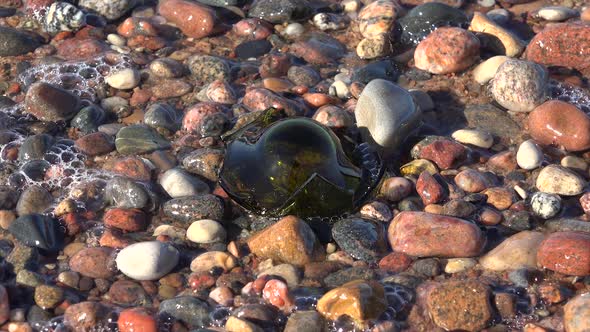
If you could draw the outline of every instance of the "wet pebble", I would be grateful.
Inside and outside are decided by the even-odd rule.
[[[558,214],[561,209],[562,203],[561,199],[558,195],[554,194],[547,193],[541,192],[535,192],[530,199],[530,203],[533,213],[543,219],[548,219],[552,218]]]
[[[130,179],[122,177],[115,177],[107,183],[105,195],[108,200],[113,203],[114,206],[122,208],[134,208],[141,209],[147,207],[150,203],[150,198],[148,194],[141,185]]]
[[[8,229],[9,232],[24,245],[31,246],[46,250],[52,252],[60,251],[64,246],[64,232],[58,221],[46,216],[38,214],[28,214],[18,218],[11,223]]]
[[[476,60],[479,54],[480,43],[476,36],[469,32],[460,28],[448,27],[443,27],[434,31],[418,44],[414,53],[414,61],[416,67],[434,74],[443,74],[459,72],[469,68]]]
[[[173,23],[187,36],[198,39],[209,36],[214,32],[217,22],[217,16],[214,10],[207,6],[195,2],[191,2],[183,0],[167,0],[159,3],[158,8],[158,13],[169,21]]]
[[[537,264],[537,249],[545,237],[541,232],[523,231],[508,238],[481,258],[479,261],[482,267],[486,269],[497,271],[515,270],[523,268],[536,268]]]
[[[375,1],[364,6],[359,13],[357,18],[360,32],[366,38],[375,38],[384,35],[391,34],[393,25],[397,18],[403,14],[404,12],[403,8],[395,1],[387,0],[378,0],[380,1]]]
[[[163,213],[167,216],[182,222],[186,223],[201,219],[205,219],[222,220],[224,213],[224,206],[222,201],[216,196],[208,194],[203,195],[183,197],[172,199],[166,202],[163,207]]]
[[[110,268],[112,249],[103,247],[92,247],[90,248],[83,248],[70,258],[69,265],[71,270],[79,273],[83,276],[91,278],[101,278],[106,279],[115,275],[115,271]]]
[[[133,209],[113,208],[115,209],[110,209],[104,214],[103,219],[104,224],[109,227],[112,227],[126,231],[133,232],[141,231],[146,229],[148,223],[146,216],[144,212],[138,209]]]
[[[205,194],[209,192],[209,186],[200,179],[189,174],[183,170],[178,168],[173,168],[163,173],[160,179],[160,184],[168,194],[170,197],[175,198]]]
[[[159,314],[168,315],[184,323],[194,327],[208,326],[210,320],[209,315],[210,309],[207,303],[193,296],[182,296],[160,302]]]
[[[0,48],[0,56],[15,56],[25,54],[31,52],[41,44],[39,40],[33,36],[25,33],[19,30],[9,27],[2,26],[4,27],[0,27],[0,45],[3,45]]]
[[[131,278],[137,280],[153,280],[158,279],[167,274],[177,265],[179,258],[179,253],[177,249],[170,245],[156,241],[149,241],[136,243],[126,247],[117,254],[116,261],[117,267],[122,273]]]
[[[119,317],[117,321],[117,326],[120,332],[126,332],[140,331],[150,332],[158,332],[157,321],[149,311],[143,308],[130,308],[124,310],[120,312]]]
[[[83,301],[83,302],[72,304],[65,310],[64,317],[64,322],[74,330],[85,330],[92,329],[105,323],[106,318],[110,310],[107,306],[99,302],[87,301]]]
[[[539,174],[536,181],[536,186],[539,191],[566,196],[574,196],[582,193],[584,188],[587,184],[586,181],[573,171],[556,165],[550,165],[543,168]]]
[[[494,98],[499,104],[511,111],[518,112],[530,112],[536,107],[542,104],[547,98],[547,93],[548,75],[546,69],[536,63],[519,60],[506,60],[498,69],[491,83],[491,91]]]
[[[68,91],[47,83],[34,83],[28,90],[25,99],[25,111],[42,121],[55,122],[69,120],[74,117],[79,109],[80,102],[77,96]]]
[[[579,13],[577,11],[567,7],[563,6],[550,6],[539,9],[537,13],[539,17],[545,20],[555,22],[564,21],[571,17],[575,16]]]
[[[238,263],[236,258],[230,254],[220,251],[210,251],[199,255],[191,261],[190,266],[191,271],[196,272],[205,272],[209,271],[213,269],[220,269],[227,272],[234,268]]]
[[[351,218],[339,221],[332,226],[332,237],[341,249],[354,258],[363,261],[371,261],[375,262],[379,256],[380,247],[383,247],[383,234],[384,230],[377,228],[383,226],[372,223],[359,218]]]
[[[451,26],[458,27],[466,24],[468,20],[464,13],[460,10],[444,4],[435,2],[425,3],[415,7],[411,10],[402,18],[398,21],[402,30],[400,40],[403,45],[414,46],[419,43],[438,27],[447,26]]]
[[[159,77],[168,78],[177,78],[181,77],[185,74],[186,70],[183,64],[173,59],[169,58],[160,58],[153,61],[149,64],[149,68],[150,72]]]
[[[16,213],[20,216],[25,216],[31,214],[38,213],[42,213],[46,211],[50,206],[53,202],[53,198],[51,194],[46,189],[41,186],[37,185],[33,185],[25,189],[21,194],[18,200],[16,207]]]
[[[386,308],[386,301],[383,286],[374,281],[357,280],[352,281],[330,291],[320,298],[317,305],[317,311],[327,319],[334,320],[343,315],[347,315],[357,321],[363,322],[369,319],[376,319]]]
[[[162,103],[156,103],[149,106],[146,111],[144,117],[143,122],[150,127],[162,131],[162,129],[166,130],[172,133],[177,131],[180,127],[180,120],[178,115],[176,111],[173,107],[168,104]]]
[[[248,12],[248,17],[259,18],[274,24],[292,21],[298,21],[306,19],[311,13],[308,1],[304,0],[260,0],[253,5]]]
[[[224,241],[226,237],[226,232],[222,225],[217,222],[217,221],[209,219],[202,219],[193,222],[189,227],[186,232],[186,238],[191,241],[197,243],[212,243]]]
[[[363,91],[357,103],[355,110],[355,118],[363,136],[366,141],[377,143],[382,149],[390,153],[399,146],[402,142],[416,127],[420,118],[421,112],[415,105],[411,95],[404,89],[390,82],[381,79],[377,79],[370,82]],[[398,102],[393,104],[388,101],[395,98]]]
[[[470,269],[475,266],[478,262],[474,259],[470,258],[454,258],[448,260],[444,268],[444,272],[450,274],[456,273],[460,273]]]
[[[138,154],[147,153],[159,150],[164,150],[170,148],[170,142],[149,127],[142,125],[133,125],[122,128],[118,133],[115,140],[115,145],[118,152],[122,154]]]
[[[544,159],[543,151],[537,146],[533,140],[528,140],[520,144],[516,156],[516,161],[520,168],[527,170],[531,170],[540,167]]]
[[[568,275],[583,276],[590,275],[590,253],[587,249],[590,245],[590,234],[578,232],[558,232],[548,235],[540,245],[537,252],[537,259],[538,265],[551,270]]]
[[[566,331],[571,332],[582,332],[590,329],[590,293],[583,293],[569,300],[566,304],[564,308],[564,323]]]

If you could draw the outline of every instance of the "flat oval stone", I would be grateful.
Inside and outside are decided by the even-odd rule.
[[[426,257],[432,257],[434,256],[456,258],[477,256],[484,247],[486,240],[482,232],[476,225],[461,219],[442,215],[438,215],[422,212],[416,212],[404,211],[396,216],[389,226],[388,233],[389,241],[393,251],[406,253],[411,256]]]
[[[136,243],[126,247],[118,254],[116,259],[117,267],[122,273],[131,278],[137,280],[155,280],[160,278],[167,274],[177,265],[180,255],[177,249],[168,244],[157,241],[149,241]]]
[[[222,225],[217,222],[217,221],[209,219],[202,219],[193,222],[189,227],[186,232],[186,238],[191,241],[197,243],[212,243],[224,241],[226,237],[226,232]]]
[[[557,100],[552,100],[544,103],[534,109],[530,114],[527,121],[529,132],[534,139],[540,143],[548,145],[554,145],[563,147],[569,151],[582,151],[590,148],[590,118],[582,111],[572,104]]]
[[[203,195],[182,197],[170,200],[165,203],[163,207],[163,211],[165,215],[179,221],[187,223],[200,219],[208,219],[219,220],[223,219],[224,211],[224,206],[222,201],[216,196],[208,194]]]
[[[65,235],[63,230],[58,221],[46,216],[38,214],[28,214],[18,218],[11,223],[8,230],[14,237],[27,246],[31,246],[55,252],[62,249],[64,245],[64,239]]]
[[[549,165],[542,169],[537,178],[536,182],[536,186],[540,191],[550,193],[566,196],[574,196],[582,193],[587,183],[584,179],[574,172],[566,168],[556,165]]]
[[[41,45],[40,41],[33,37],[33,35],[25,33],[19,30],[13,28],[2,26],[0,29],[0,45],[2,45],[0,48],[0,56],[15,56],[24,54],[28,53],[32,51]]]
[[[123,128],[118,132],[115,141],[115,145],[118,152],[122,154],[140,154],[153,152],[153,151],[169,149],[171,146],[170,142],[161,136],[151,128],[143,125],[132,125]]]
[[[539,266],[564,274],[578,276],[586,276],[590,275],[590,247],[590,234],[578,232],[557,232],[549,235],[540,245],[537,252],[537,261]]]
[[[79,110],[80,102],[79,98],[75,95],[68,91],[47,83],[35,83],[30,86],[25,97],[25,111],[42,121],[50,122],[67,121],[74,117]]]

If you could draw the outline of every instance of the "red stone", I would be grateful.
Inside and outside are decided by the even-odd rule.
[[[516,157],[514,151],[504,151],[496,154],[490,157],[487,163],[487,165],[494,170],[501,173],[508,173],[517,169],[518,165],[516,161]]]
[[[419,43],[414,53],[415,66],[420,69],[436,74],[443,74],[459,72],[468,68],[475,62],[479,55],[480,42],[478,38],[470,32],[460,28],[452,27],[442,27],[429,34],[424,40]]]
[[[220,104],[209,102],[201,102],[189,108],[185,113],[182,123],[182,129],[189,133],[199,133],[201,125],[203,121],[206,117],[214,114],[219,113],[225,112],[225,108]]]
[[[147,222],[145,213],[138,209],[131,209],[115,208],[107,211],[102,219],[107,227],[112,227],[120,229],[125,231],[134,232],[145,230],[147,226]]]
[[[525,54],[526,59],[549,66],[560,66],[573,68],[578,70],[588,77],[590,74],[590,24],[586,23],[564,23],[548,25],[531,40],[527,47]]]
[[[100,247],[93,247],[91,248],[85,248],[77,252],[70,260],[69,264],[72,271],[78,272],[84,276],[92,278],[99,278],[108,279],[116,274],[109,267],[109,262],[112,249]]]
[[[586,215],[590,216],[590,192],[586,192],[580,197],[579,201],[583,210]]]
[[[380,269],[393,273],[398,273],[407,270],[413,261],[411,257],[403,253],[399,252],[392,252],[386,256],[381,259],[378,265]]]
[[[425,257],[473,257],[481,253],[486,241],[484,236],[480,229],[474,224],[458,218],[421,212],[405,211],[395,216],[388,229],[388,238],[393,251],[402,252],[410,256]]]
[[[140,331],[145,332],[158,332],[157,322],[153,315],[148,312],[146,308],[131,308],[123,310],[119,315],[119,318],[117,322],[118,328],[120,332],[136,332]]]
[[[290,307],[294,304],[292,299],[289,293],[288,287],[286,283],[280,280],[273,279],[266,282],[266,283],[262,292],[264,299],[268,301],[272,305],[281,309],[286,309]]]
[[[82,152],[89,156],[93,156],[102,155],[113,151],[115,147],[112,137],[102,132],[96,132],[81,137],[75,141],[75,146]]]
[[[105,168],[119,174],[136,180],[145,181],[149,181],[151,178],[151,170],[149,166],[143,161],[137,157],[129,156],[131,157],[125,157],[121,159],[116,160],[113,164]]]
[[[100,246],[105,247],[116,249],[120,249],[124,248],[130,244],[130,241],[123,236],[119,230],[113,229],[105,229],[99,240]]]
[[[448,169],[452,167],[465,157],[466,149],[461,144],[446,140],[437,140],[423,147],[420,151],[420,158],[427,159],[432,161],[437,164],[438,167],[442,169]]]
[[[159,2],[158,12],[169,21],[174,23],[186,36],[199,39],[210,35],[214,32],[216,20],[216,14],[212,9],[204,5],[199,4],[195,2],[191,2],[182,0],[167,0]]]
[[[62,41],[57,47],[57,54],[61,57],[67,60],[82,60],[87,59],[94,58],[106,51],[110,48],[104,43],[96,39],[86,39],[72,38]]]
[[[244,96],[242,102],[246,107],[252,111],[258,111],[265,110],[271,107],[278,109],[284,110],[287,115],[292,116],[297,116],[303,114],[303,107],[299,105],[294,101],[280,96],[265,88],[254,88],[248,90]]]
[[[82,225],[83,219],[79,214],[75,213],[66,213],[62,218],[67,230],[67,234],[70,236],[73,236],[79,233],[81,229]]]
[[[537,262],[539,266],[564,274],[578,276],[586,276],[590,275],[590,234],[579,232],[557,232],[549,235],[540,245],[537,252]]]
[[[241,37],[246,37],[251,40],[260,40],[265,39],[272,34],[272,27],[266,22],[260,19],[254,18],[248,18],[237,22],[233,26],[232,31],[237,35]]]
[[[132,107],[143,105],[147,103],[150,99],[152,96],[151,89],[147,89],[135,88],[129,102]]]
[[[131,37],[127,40],[127,46],[133,49],[143,47],[152,51],[155,51],[160,49],[166,47],[167,43],[166,40],[160,37],[156,37],[139,35]]]
[[[145,18],[130,17],[123,21],[117,28],[117,33],[123,37],[128,38],[139,35],[148,36],[157,36],[158,33],[155,27]]]
[[[423,201],[424,205],[434,204],[440,202],[444,197],[444,189],[438,181],[427,171],[423,171],[420,175],[416,183],[416,190]]]
[[[259,68],[260,75],[262,78],[277,77],[285,76],[287,73],[291,65],[291,61],[290,57],[286,54],[269,54],[264,56],[261,60],[261,64]]]
[[[217,280],[212,275],[207,272],[200,272],[198,273],[194,273],[189,276],[188,283],[192,290],[198,291],[208,289],[214,286]]]
[[[73,331],[89,331],[95,329],[96,326],[104,324],[107,316],[110,311],[108,307],[98,302],[86,301],[71,305],[65,310],[64,317],[64,321]]]
[[[590,118],[582,111],[573,105],[562,101],[552,100],[544,103],[533,110],[527,119],[528,129],[531,135],[537,142],[548,145],[554,145],[562,147],[569,151],[580,151],[590,149]]]

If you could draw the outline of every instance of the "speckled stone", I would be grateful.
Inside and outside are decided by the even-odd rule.
[[[499,104],[511,111],[520,112],[530,112],[536,107],[542,104],[548,97],[548,74],[545,68],[533,62],[518,60],[507,60],[498,69],[491,83],[491,91],[494,98]]]
[[[480,43],[478,38],[472,33],[462,29],[453,27],[441,27],[430,34],[423,40],[418,45],[414,53],[414,61],[416,67],[434,74],[443,74],[459,72],[469,68],[476,60],[479,54]]]

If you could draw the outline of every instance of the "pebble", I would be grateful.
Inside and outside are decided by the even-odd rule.
[[[158,332],[157,322],[151,313],[147,310],[143,308],[131,308],[122,310],[119,314],[119,317],[117,321],[117,326],[120,332],[131,332],[135,331],[154,332]]]
[[[32,84],[27,91],[25,98],[25,112],[30,114],[42,121],[50,122],[67,121],[74,117],[79,110],[80,106],[80,102],[78,97],[70,92],[50,84],[41,82]]]
[[[211,181],[217,181],[219,172],[224,156],[221,150],[206,148],[202,148],[192,152],[185,157],[182,162],[184,168],[189,172],[203,177]]]
[[[474,259],[470,258],[453,258],[448,260],[446,266],[445,264],[444,272],[450,274],[463,272],[470,269],[475,266],[478,262]]]
[[[186,36],[197,39],[206,37],[214,33],[216,27],[217,19],[216,13],[210,7],[193,2],[182,0],[167,0],[159,3],[158,8],[158,13],[169,21],[175,24]]]
[[[177,264],[180,256],[178,250],[171,245],[155,241],[148,241],[146,242],[139,242],[126,247],[117,254],[116,260],[117,268],[125,275],[135,280],[156,280],[169,273]]]
[[[16,56],[25,54],[31,52],[41,45],[40,41],[32,36],[26,33],[16,29],[9,27],[2,26],[0,29],[0,45],[2,45],[0,48],[0,56]]]
[[[161,177],[159,182],[169,196],[175,198],[205,194],[209,192],[209,186],[200,179],[189,174],[183,170],[178,168],[172,168],[164,173]]]
[[[393,202],[397,202],[409,196],[412,190],[413,186],[411,182],[407,179],[402,177],[392,177],[384,180],[379,192],[388,200]]]
[[[489,149],[493,145],[494,141],[493,136],[488,133],[479,130],[473,129],[461,129],[452,133],[451,137],[458,142],[464,144],[468,144],[485,149]]]
[[[499,67],[505,62],[511,58],[507,56],[499,55],[498,56],[494,56],[484,61],[474,68],[472,73],[475,81],[481,85],[484,85],[494,78]]]
[[[45,310],[54,308],[62,302],[64,298],[64,292],[62,288],[56,286],[46,285],[40,285],[35,288],[34,297],[35,303],[40,307]]]
[[[116,136],[115,143],[116,148],[119,153],[125,155],[149,153],[155,151],[169,149],[171,146],[170,142],[164,138],[151,128],[144,125],[132,125],[120,129]]]
[[[209,219],[202,219],[193,222],[189,227],[186,232],[186,238],[191,241],[197,243],[203,243],[205,244],[210,243],[221,242],[225,240],[226,236],[226,232],[222,225],[217,222],[217,221]]]
[[[356,321],[361,322],[379,317],[381,313],[385,312],[387,306],[383,286],[375,281],[369,280],[356,280],[343,284],[342,286],[333,289],[321,297],[317,304],[317,311],[329,320],[334,320],[343,315],[347,315]]]
[[[110,86],[117,89],[132,89],[138,86],[141,78],[139,72],[135,69],[131,68],[127,68],[119,71],[114,72],[108,75],[105,79],[106,83]]]
[[[388,229],[388,237],[390,245],[394,251],[402,252],[411,256],[426,257],[436,256],[453,258],[470,257],[478,255],[483,248],[484,242],[484,236],[476,225],[470,223],[464,220],[452,217],[421,212],[414,212],[404,211],[396,216],[393,220]]]
[[[577,15],[578,13],[577,11],[567,7],[561,6],[550,6],[541,8],[538,12],[537,15],[544,20],[555,22],[565,21],[566,20]]]
[[[478,281],[472,280],[465,281],[449,281],[435,285],[433,289],[427,294],[427,305],[429,314],[436,325],[446,330],[456,330],[477,331],[485,328],[491,319],[493,312],[489,297],[491,292],[488,286]]]
[[[447,26],[452,26],[456,27],[464,25],[468,23],[468,19],[462,11],[442,3],[435,2],[431,2],[418,5],[408,12],[405,16],[398,20],[402,30],[401,36],[398,38],[403,45],[412,46],[417,45],[433,31],[440,27]]]
[[[532,137],[540,143],[550,145],[556,145],[564,148],[569,151],[580,151],[590,149],[590,118],[583,112],[573,105],[562,101],[552,100],[544,103],[535,108],[530,114],[527,120],[529,131]]]
[[[337,30],[344,29],[349,25],[350,21],[348,16],[339,15],[331,13],[319,13],[314,15],[312,20],[315,26],[319,29],[323,31],[333,31]]]
[[[47,151],[54,145],[55,139],[51,136],[47,134],[38,134],[27,137],[23,142],[19,149],[18,156],[18,160],[22,162],[26,162],[32,160],[38,160],[42,159]]]
[[[100,278],[107,279],[115,275],[114,271],[110,268],[110,264],[112,249],[103,247],[93,247],[89,248],[83,248],[70,258],[69,265],[71,270],[79,273],[83,276],[91,278]]]
[[[530,203],[533,213],[539,217],[543,219],[550,219],[556,216],[560,211],[562,206],[562,202],[560,196],[553,194],[541,192],[535,192],[530,199]]]
[[[230,332],[263,332],[264,330],[255,324],[247,320],[239,318],[232,316],[230,316],[226,322],[224,328],[225,331]]]
[[[420,147],[417,156],[418,158],[425,159],[432,161],[441,169],[448,169],[458,164],[465,158],[466,150],[464,146],[449,139],[443,138],[445,139],[436,139],[424,142]]]
[[[212,270],[210,269],[219,268],[225,272],[229,271],[235,267],[238,263],[236,258],[230,254],[220,251],[209,251],[198,256],[190,262],[190,267],[191,271],[196,272],[206,272]]]
[[[590,329],[590,293],[583,293],[574,297],[567,302],[564,308],[564,320],[565,330],[569,332],[581,332],[586,331]]]
[[[163,206],[163,211],[165,215],[179,221],[186,223],[201,219],[208,219],[219,220],[223,219],[224,211],[224,206],[222,201],[216,196],[208,194],[205,195],[182,197],[169,200]]]
[[[311,14],[311,9],[307,0],[260,0],[253,4],[253,5],[248,12],[248,17],[258,18],[274,24],[280,24],[292,21],[300,21],[308,18]]]
[[[208,326],[210,322],[209,314],[210,310],[209,305],[205,302],[196,297],[190,296],[180,296],[160,302],[159,313],[161,315],[168,315],[190,326],[197,328],[204,326]]]
[[[159,77],[168,78],[178,78],[184,76],[187,70],[183,64],[176,60],[169,58],[160,58],[156,59],[149,64],[149,68],[150,72]]]
[[[564,167],[569,168],[583,172],[584,172],[588,169],[588,165],[586,161],[583,159],[575,156],[570,155],[563,157],[560,162],[560,165]]]
[[[283,32],[283,34],[289,38],[294,39],[295,39],[301,36],[305,31],[305,30],[304,26],[299,23],[295,22],[291,23],[286,26]]]
[[[34,185],[27,188],[21,193],[16,206],[16,212],[18,216],[24,217],[31,214],[42,213],[46,212],[47,209],[49,209],[54,200],[52,195],[46,189],[38,185]]]
[[[138,209],[131,209],[116,208],[107,210],[103,217],[104,226],[117,228],[123,230],[123,231],[134,232],[142,231],[146,229],[148,224],[146,216],[144,212]]]
[[[416,183],[416,190],[421,198],[424,205],[434,204],[438,203],[444,199],[446,195],[445,191],[442,185],[427,171],[423,171],[420,175]]]
[[[290,315],[287,321],[284,332],[321,332],[323,331],[322,327],[325,323],[323,317],[318,312],[311,310],[307,311],[297,311]]]
[[[177,113],[175,109],[169,105],[164,103],[156,103],[149,106],[145,112],[143,122],[150,127],[153,128],[162,133],[166,133],[166,131],[171,133],[175,132],[179,129],[180,125],[180,117]]]
[[[102,155],[106,154],[115,150],[114,140],[111,136],[101,132],[96,132],[81,137],[75,141],[75,145],[78,150],[83,153],[89,156],[95,156]]]
[[[143,186],[130,179],[122,177],[115,177],[107,183],[105,191],[106,199],[111,202],[115,206],[121,208],[129,208],[142,209],[148,206],[151,202],[150,196],[146,191]]]
[[[321,77],[317,71],[311,67],[307,66],[292,66],[287,70],[287,75],[288,79],[296,85],[300,85],[308,87],[312,87],[316,85],[321,79]]]
[[[518,112],[530,112],[545,101],[547,97],[548,74],[545,68],[535,63],[526,61],[510,59],[504,62],[498,69],[491,83],[491,91],[494,99],[502,106],[511,111]]]
[[[378,79],[396,82],[401,73],[399,66],[394,61],[388,60],[381,60],[377,61],[374,61],[355,70],[352,75],[351,81],[355,82],[359,82],[363,84],[367,84],[372,81]],[[375,89],[378,94],[385,94],[385,91],[394,89],[378,81],[378,83],[373,84],[373,89]],[[400,91],[392,91],[391,93],[397,92],[399,95]],[[365,91],[366,87],[362,90]]]
[[[479,12],[475,12],[470,24],[469,30],[482,33],[484,34],[484,40],[486,35],[491,35],[488,42],[486,43],[496,54],[503,55],[510,57],[517,57],[524,51],[526,44],[512,33],[501,26],[485,15]]]
[[[469,193],[478,193],[483,191],[491,185],[489,180],[481,172],[471,169],[465,169],[457,174],[454,179],[456,185],[461,189]]]
[[[375,38],[384,35],[388,35],[392,32],[394,21],[404,13],[404,11],[397,1],[389,0],[379,0],[370,3],[363,7],[359,13],[357,19],[360,32],[364,38]]]
[[[82,302],[73,304],[66,308],[64,315],[64,323],[71,327],[72,329],[80,331],[87,331],[105,323],[106,317],[109,312],[109,308],[100,302],[88,301],[84,301]]]
[[[527,140],[522,143],[519,147],[516,156],[516,160],[519,167],[526,170],[532,170],[541,166],[544,160],[544,156],[542,150],[537,146],[533,140]]]
[[[590,247],[590,234],[579,232],[556,232],[548,235],[540,245],[537,252],[537,259],[538,265],[544,268],[564,274],[578,276],[586,276],[590,275],[590,252],[586,249]]]
[[[460,72],[468,68],[475,62],[479,55],[480,42],[476,36],[465,30],[453,27],[441,27],[430,34],[418,44],[414,53],[414,62],[416,67],[434,74],[444,74]]]
[[[484,256],[480,258],[479,262],[483,268],[490,270],[497,271],[518,270],[516,269],[527,268],[535,269],[537,265],[537,249],[545,237],[542,233],[530,231],[521,231],[503,241],[502,243],[493,249]]]
[[[380,224],[372,223],[359,218],[348,218],[339,221],[332,226],[332,236],[334,240],[342,250],[355,259],[370,262],[376,262],[380,256],[379,253],[384,248],[384,229]]]
[[[574,196],[582,193],[586,185],[586,181],[573,171],[563,167],[555,165],[548,165],[542,169],[537,178],[536,182],[536,186],[539,191],[556,194],[564,196]]]
[[[313,261],[320,261],[323,255],[321,247],[312,229],[302,220],[294,216],[286,216],[273,225],[254,235],[248,239],[248,246],[253,254],[261,258],[269,258],[279,262],[288,263],[298,266],[302,266]]]
[[[576,69],[585,75],[590,75],[590,46],[589,44],[590,26],[586,24],[572,23],[562,23],[548,26],[540,32],[535,35],[526,48],[525,56],[527,60],[532,61],[548,66],[559,66],[568,67]]]
[[[65,235],[58,221],[46,216],[38,214],[27,214],[21,216],[12,222],[8,228],[8,231],[18,240],[25,245],[40,248],[52,252],[56,252],[60,250],[64,247],[64,237]]]
[[[507,23],[510,19],[511,17],[511,13],[507,10],[503,8],[496,8],[498,9],[493,9],[487,12],[486,16],[491,19],[495,22],[502,25],[503,24]]]
[[[358,126],[365,141],[374,142],[379,145],[382,149],[390,153],[394,151],[411,132],[416,129],[422,112],[416,107],[412,98],[408,91],[388,81],[381,79],[374,79],[364,89],[357,103],[355,110],[355,116]],[[389,100],[398,100],[393,105]]]

